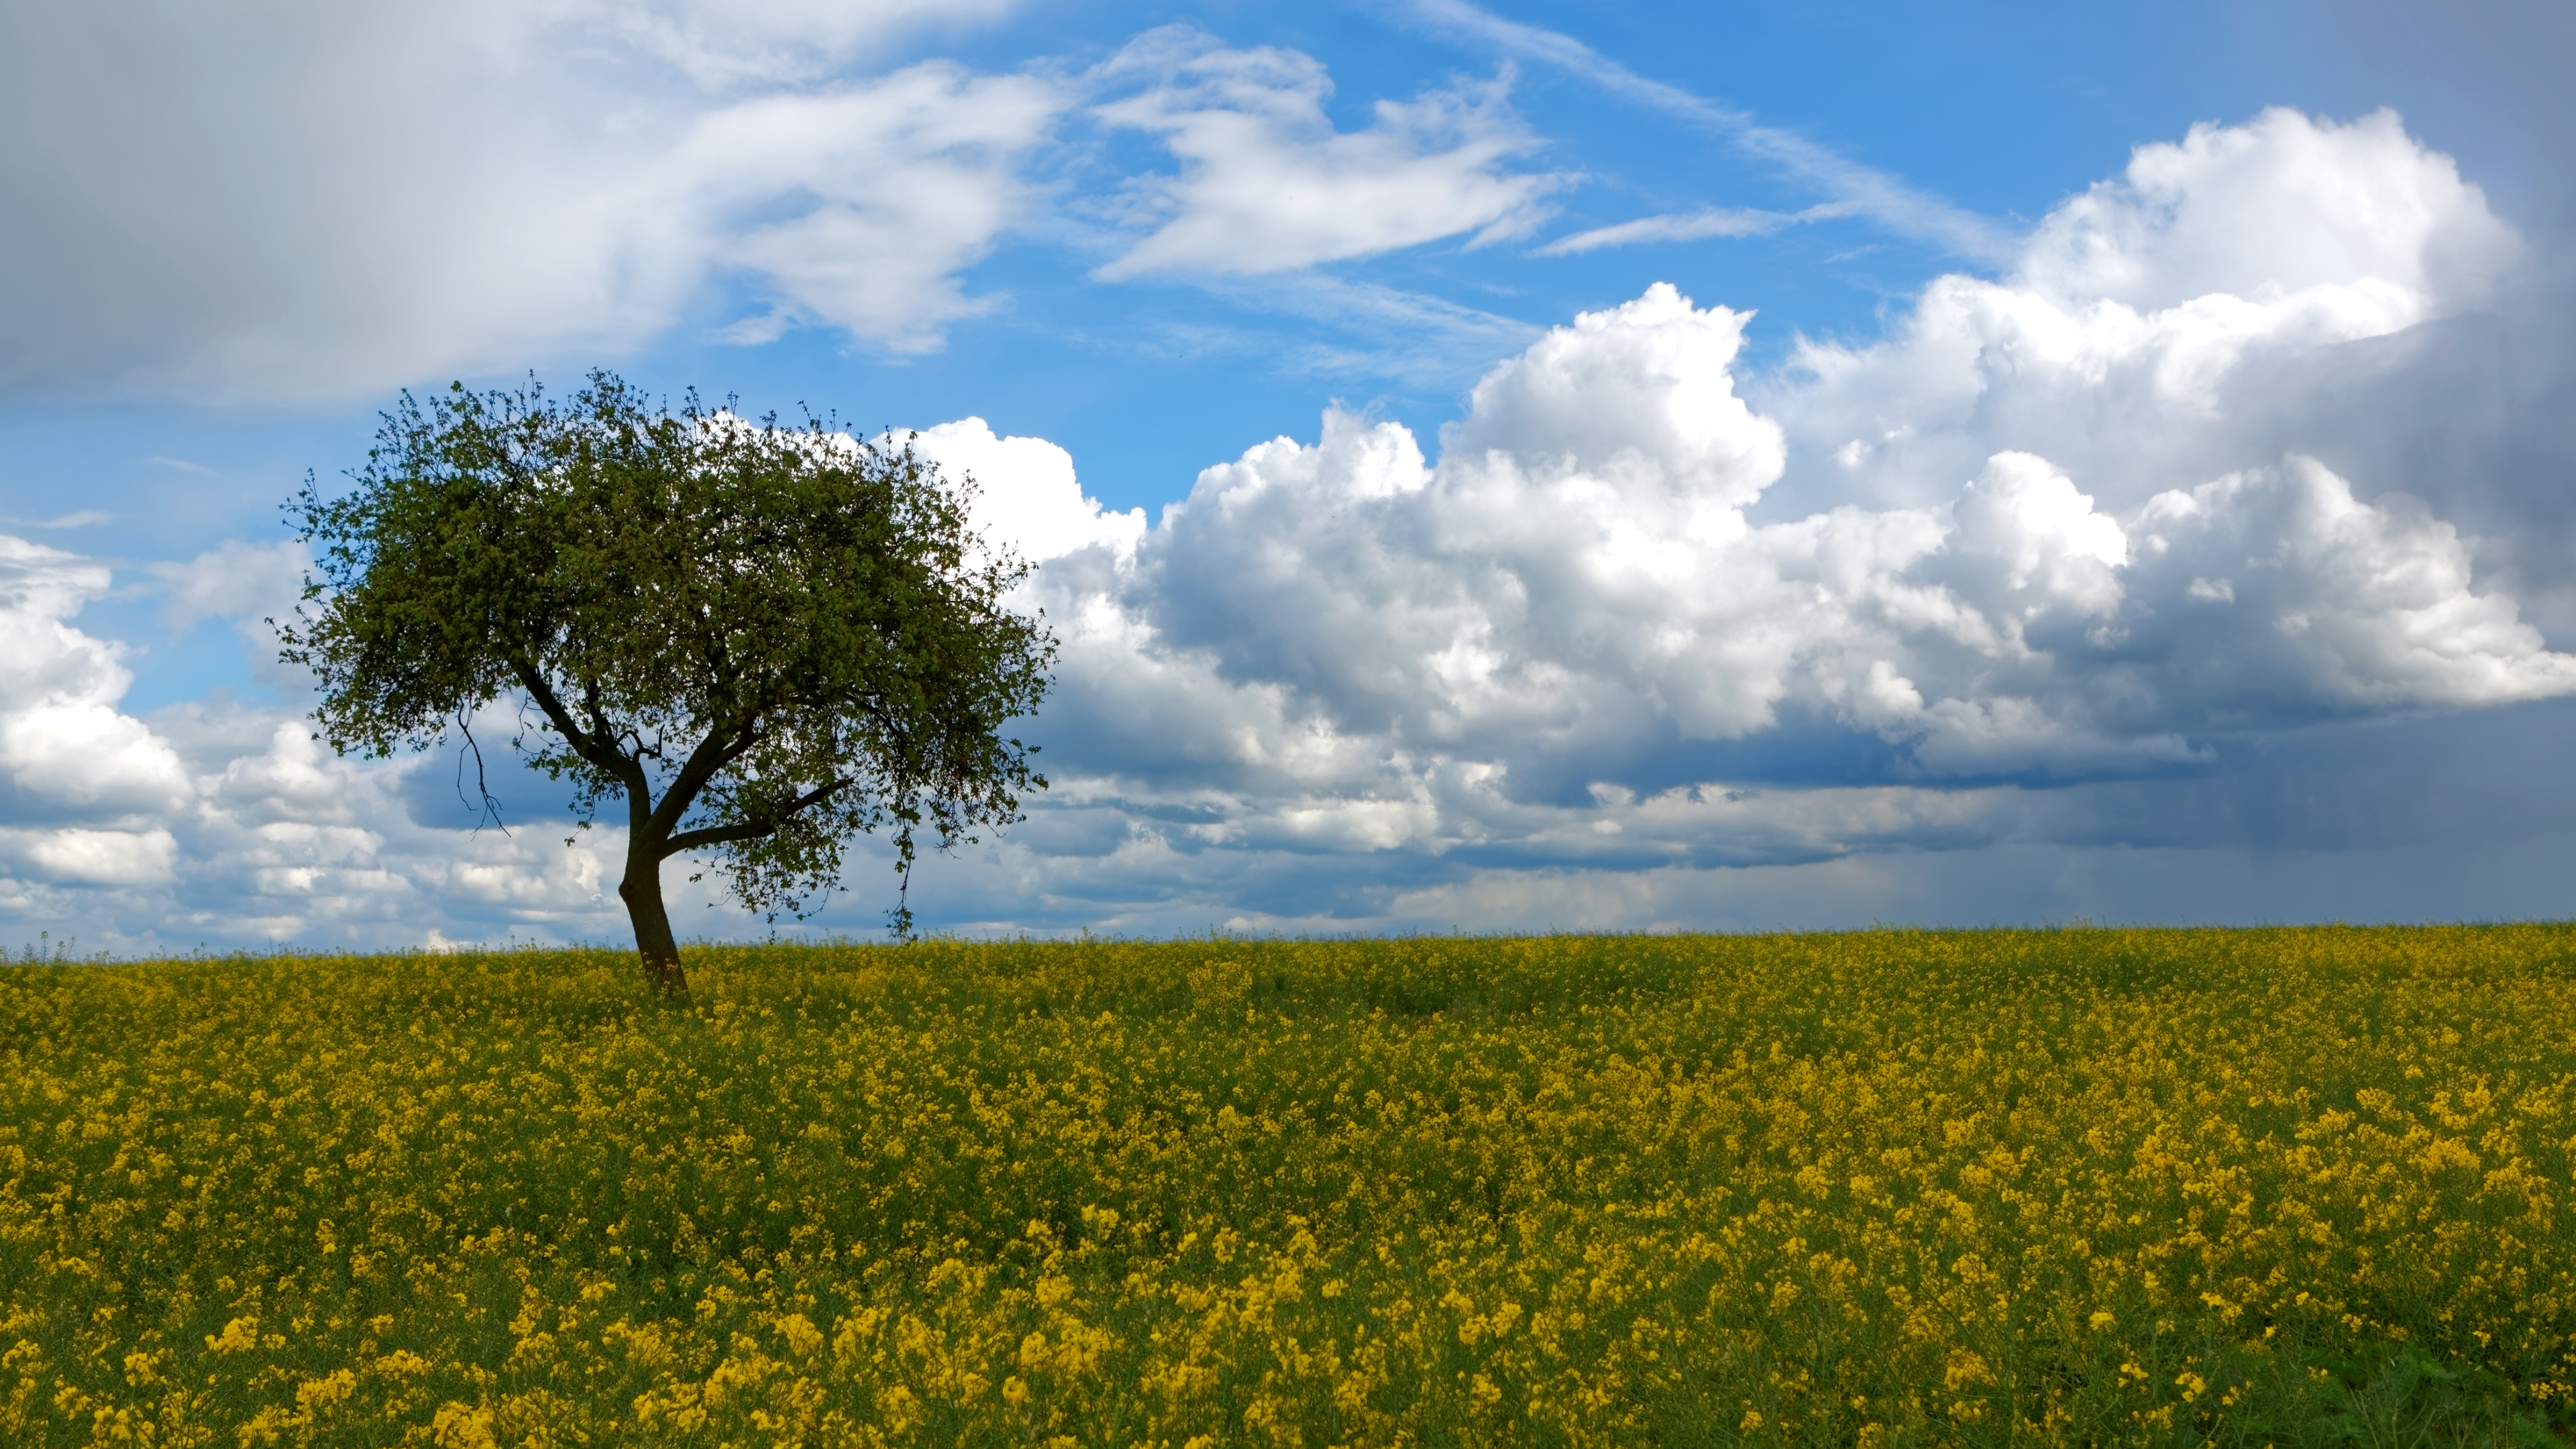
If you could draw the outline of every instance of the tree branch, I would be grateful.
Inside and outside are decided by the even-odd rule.
[[[898,755],[909,763],[911,741],[906,730],[874,697],[862,696],[854,701],[857,707],[876,721],[896,743]]]
[[[759,736],[757,714],[734,729],[711,729],[666,788],[662,802],[652,815],[651,827],[656,833],[672,830],[713,777],[757,743]]]
[[[797,814],[853,783],[850,777],[842,777],[795,798],[773,816],[763,821],[694,830],[675,835],[663,844],[663,858],[703,846],[763,838],[773,833]]]
[[[610,774],[620,774],[618,766],[623,763],[592,733],[583,729],[541,674],[529,663],[513,658],[509,664],[521,686],[539,705],[553,726],[583,759]]]
[[[627,791],[630,809],[630,824],[643,813],[639,804],[649,798],[649,782],[640,762],[615,750],[606,741],[604,729],[597,724],[598,712],[595,686],[590,688],[588,703],[595,728],[586,732],[536,668],[515,657],[508,662],[519,683],[540,706],[554,727],[581,758],[619,782]]]

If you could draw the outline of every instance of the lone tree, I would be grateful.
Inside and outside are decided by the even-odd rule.
[[[1018,818],[1019,793],[1046,783],[1029,765],[1035,749],[1001,731],[1041,702],[1055,645],[1041,621],[1012,612],[1005,598],[1029,566],[980,542],[965,520],[972,478],[952,488],[906,445],[852,439],[818,418],[792,428],[705,408],[693,392],[678,411],[648,402],[614,375],[597,371],[568,403],[529,387],[476,395],[458,384],[424,404],[407,394],[385,419],[352,492],[325,499],[310,478],[286,509],[317,557],[281,655],[319,675],[323,736],[336,750],[382,757],[471,735],[476,711],[508,697],[521,704],[514,746],[536,767],[573,785],[585,829],[603,802],[624,799],[628,856],[620,885],[646,975],[664,996],[684,999],[687,985],[663,897],[661,863],[686,851],[713,858],[745,905],[775,918],[834,888],[849,835],[891,825],[903,891],[891,916],[898,937],[911,934],[908,889],[916,828],[930,827],[942,848]]]

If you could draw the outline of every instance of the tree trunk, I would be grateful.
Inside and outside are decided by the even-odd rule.
[[[663,898],[659,860],[633,848],[618,892],[628,909],[644,971],[657,993],[669,1002],[686,1003],[689,995],[676,943]]]

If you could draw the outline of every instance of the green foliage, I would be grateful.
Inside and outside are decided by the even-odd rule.
[[[1019,793],[1045,784],[1006,725],[1037,708],[1054,646],[1041,624],[1006,606],[1028,566],[980,547],[965,521],[970,487],[950,488],[909,449],[849,439],[819,418],[793,429],[704,408],[693,393],[678,411],[652,404],[607,373],[563,404],[538,388],[476,395],[458,385],[424,403],[406,394],[385,422],[351,493],[326,498],[310,480],[288,510],[318,557],[297,621],[282,629],[285,659],[314,669],[325,694],[317,715],[333,748],[382,756],[439,742],[495,699],[522,701],[518,745],[538,768],[577,785],[584,813],[622,797],[630,833],[629,906],[650,875],[652,913],[660,914],[658,862],[686,851],[712,857],[754,909],[792,911],[837,880],[846,837],[892,825],[901,868],[912,862],[915,827],[927,825],[944,845],[1016,818]]]
[[[0,967],[0,1442],[212,1444],[1635,1445],[2447,1445],[2564,1442],[2576,1397],[2576,929],[1874,933],[1830,936],[700,949],[695,1006],[647,1005],[608,952]]]

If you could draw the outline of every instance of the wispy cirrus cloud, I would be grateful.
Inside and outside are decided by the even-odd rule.
[[[1764,124],[1748,111],[1642,75],[1560,32],[1508,19],[1462,0],[1409,0],[1405,9],[1430,28],[1490,46],[1506,55],[1563,70],[1623,98],[1724,138],[1744,153],[1826,194],[1831,201],[1896,233],[1933,244],[1963,259],[1992,264],[2009,258],[2014,246],[2011,232],[1995,222],[1789,130]]]
[[[27,527],[49,530],[64,530],[91,527],[114,521],[114,515],[100,510],[79,510],[45,519],[23,518],[0,518],[0,523],[16,527]]]
[[[1638,244],[1771,235],[1792,226],[1854,214],[1855,207],[1848,203],[1823,203],[1791,213],[1751,208],[1709,208],[1694,212],[1652,216],[1572,234],[1537,248],[1534,256],[1573,255],[1608,247]]]

